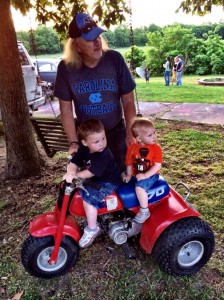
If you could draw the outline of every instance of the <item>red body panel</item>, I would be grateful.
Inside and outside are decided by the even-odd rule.
[[[48,212],[41,215],[36,218],[31,222],[29,227],[29,231],[32,236],[38,237],[42,237],[51,235],[55,237],[57,232],[59,223],[58,222],[58,215],[57,211],[53,212]],[[63,236],[67,235],[73,238],[74,240],[78,241],[81,237],[82,233],[79,225],[75,218],[71,216],[68,216],[64,225],[63,232]]]
[[[102,202],[102,209],[101,206],[98,210],[98,213],[99,215],[104,214],[111,212],[116,211],[123,209],[123,204],[121,200],[116,193],[113,193],[105,198],[105,201]],[[72,199],[71,204],[69,210],[71,214],[76,216],[85,217],[85,212],[83,206],[83,200],[81,196],[79,191],[76,193],[75,193]],[[107,207],[106,201],[109,201],[110,203],[110,208]]]
[[[180,219],[193,216],[200,216],[199,212],[193,208],[189,206],[189,204],[183,200],[181,196],[170,186],[170,193],[166,200],[153,205],[150,207],[151,215],[147,221],[143,223],[140,241],[141,246],[147,253],[151,253],[155,243],[158,238],[165,229],[174,222]]]

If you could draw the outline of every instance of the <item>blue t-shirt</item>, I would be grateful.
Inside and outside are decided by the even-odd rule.
[[[96,67],[92,68],[83,65],[81,69],[76,69],[68,66],[62,61],[59,63],[54,93],[59,99],[67,101],[74,101],[75,113],[79,123],[91,118],[96,118],[102,122],[106,130],[110,130],[116,126],[122,118],[123,114],[120,97],[134,90],[135,86],[135,83],[127,66],[122,56],[118,51],[110,50],[105,52]]]
[[[183,67],[181,66],[183,66],[183,62],[184,61],[180,60],[177,65],[177,72],[178,72],[182,71]]]

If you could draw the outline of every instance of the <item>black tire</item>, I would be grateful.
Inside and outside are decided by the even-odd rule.
[[[207,263],[211,256],[215,245],[214,235],[209,225],[201,219],[197,217],[188,217],[180,220],[174,223],[164,231],[157,241],[152,253],[155,260],[161,269],[171,275],[176,276],[189,276],[197,272]]]
[[[49,257],[54,245],[54,240],[53,236],[41,237],[41,238],[29,236],[25,241],[22,247],[21,253],[21,257],[22,263],[27,272],[34,276],[42,278],[52,278],[63,274],[75,265],[79,255],[79,246],[69,237],[64,237],[61,243],[59,251],[58,259],[56,264],[52,265],[48,263]]]

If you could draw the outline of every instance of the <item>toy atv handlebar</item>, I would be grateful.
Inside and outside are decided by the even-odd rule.
[[[184,197],[183,198],[185,202],[187,201],[190,195],[190,189],[182,182],[178,182],[180,183],[176,184],[175,189],[176,190],[181,186],[185,188],[186,192],[185,191],[186,196]]]

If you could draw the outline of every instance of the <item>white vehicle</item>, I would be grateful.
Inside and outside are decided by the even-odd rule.
[[[45,104],[45,97],[42,92],[41,82],[41,78],[38,74],[37,70],[32,61],[26,49],[22,43],[18,41],[17,43],[19,52],[22,69],[23,77],[25,86],[26,96],[28,104],[31,109],[32,110],[36,110],[41,106]]]

